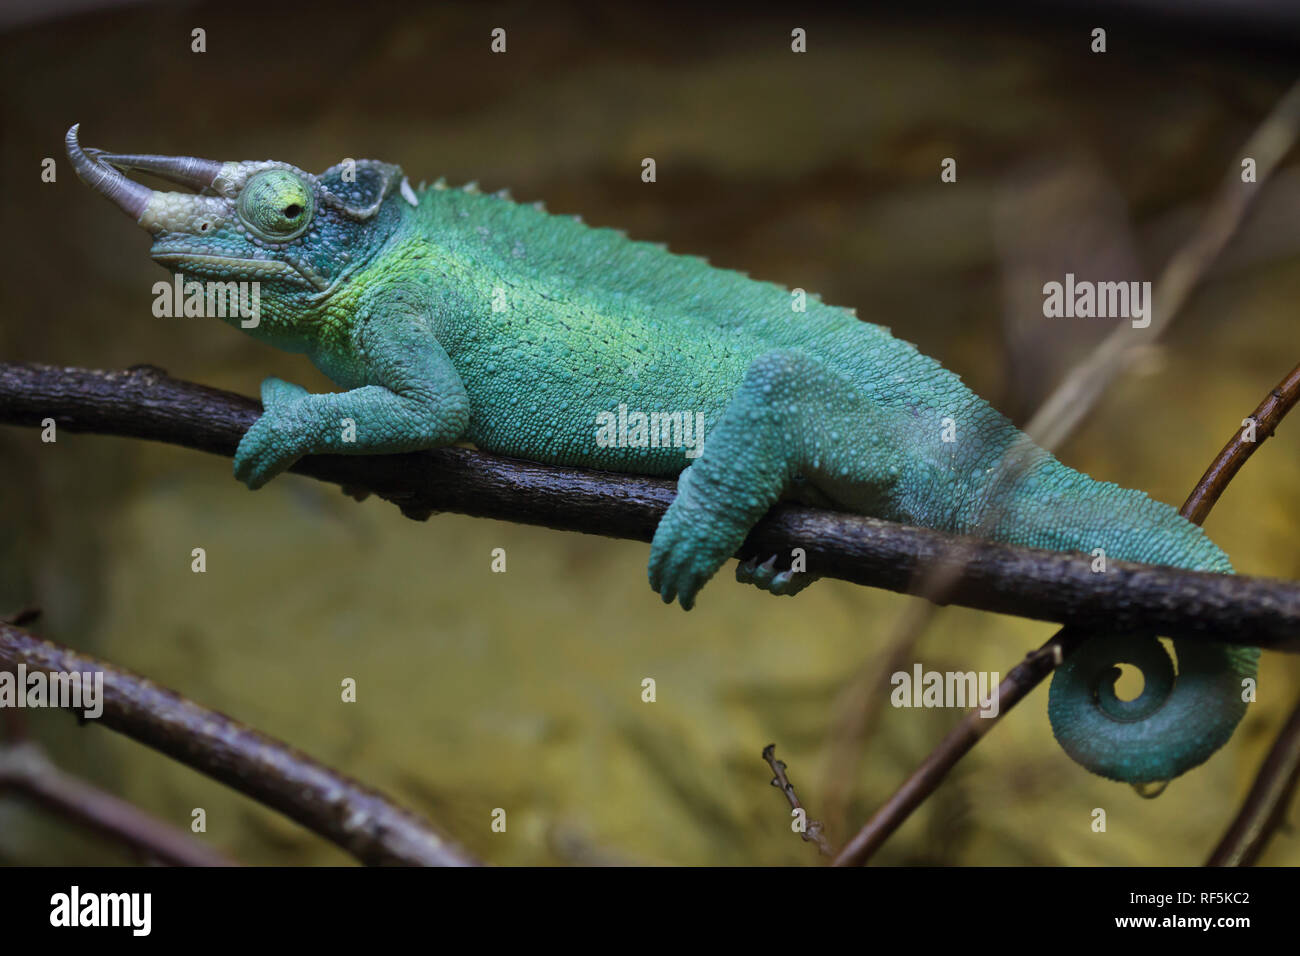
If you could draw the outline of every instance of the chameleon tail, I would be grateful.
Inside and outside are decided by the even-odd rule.
[[[1092,639],[1056,670],[1049,693],[1049,716],[1056,739],[1071,757],[1091,771],[1108,778],[1134,784],[1165,782],[1204,762],[1228,740],[1248,708],[1243,699],[1243,679],[1255,677],[1259,649],[1191,641],[1174,642],[1178,668],[1177,675],[1164,645],[1154,637],[1106,636]],[[1120,700],[1113,691],[1119,662],[1138,666],[1145,680],[1142,694],[1130,701]]]
[[[1259,649],[1189,640],[1173,641],[1177,667],[1161,641],[1149,635],[1105,635],[1090,640],[1056,670],[1049,693],[1049,716],[1056,739],[1072,758],[1091,771],[1110,779],[1136,784],[1165,782],[1204,762],[1229,739],[1249,706],[1243,699],[1244,681],[1256,675]],[[1185,520],[1175,510],[1139,492],[1092,480],[1055,462],[1047,467],[1074,487],[1073,520],[1095,527],[1094,517],[1104,512],[1127,516],[1128,530],[1109,540],[1108,557],[1229,573],[1233,572],[1227,558],[1198,527]],[[1122,662],[1140,669],[1145,683],[1141,695],[1127,702],[1118,698],[1113,688]],[[1073,546],[1087,552],[1096,544],[1085,537]]]

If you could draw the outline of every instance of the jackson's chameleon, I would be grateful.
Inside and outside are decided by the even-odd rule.
[[[380,161],[346,161],[316,176],[280,161],[227,162],[82,150],[73,126],[66,149],[79,176],[153,234],[152,258],[197,281],[260,282],[259,311],[250,334],[278,348],[306,354],[343,391],[320,395],[273,377],[262,383],[263,413],[237,446],[234,475],[255,490],[306,455],[404,453],[464,440],[490,451],[538,461],[679,478],[677,494],[650,546],[649,577],[654,591],[686,609],[772,505],[785,495],[898,522],[1064,552],[1103,549],[1110,558],[1230,573],[1228,559],[1200,530],[1163,503],[1072,470],[1032,443],[953,374],[886,330],[812,297],[796,312],[789,290],[646,243],[469,186],[413,189],[399,167]],[[1049,698],[1051,725],[1065,751],[1096,774],[1137,784],[1167,780],[1201,763],[1228,740],[1244,712],[1242,680],[1254,676],[1259,651],[1208,643],[1177,642],[1178,672],[1154,636],[1095,638],[1056,671]],[[812,579],[768,561],[741,563],[737,576],[775,594],[793,594]],[[1115,662],[1137,664],[1146,680],[1140,697],[1122,702],[1114,692]],[[127,178],[121,170],[145,170],[196,192],[157,192]],[[702,422],[705,442],[687,440],[694,422]]]

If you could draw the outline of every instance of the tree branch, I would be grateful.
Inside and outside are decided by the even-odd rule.
[[[1093,635],[1088,629],[1065,627],[1009,671],[999,686],[996,716],[985,717],[977,710],[968,711],[955,728],[949,732],[895,792],[872,816],[841,850],[832,863],[836,866],[862,866],[929,795],[936,789],[956,763],[1013,707],[1031,692],[1069,654]]]
[[[1070,433],[1109,384],[1138,354],[1137,345],[1154,343],[1181,310],[1205,272],[1230,241],[1270,177],[1300,137],[1300,81],[1291,86],[1234,156],[1198,227],[1175,252],[1160,273],[1152,296],[1150,325],[1139,338],[1126,323],[1120,323],[1084,361],[1076,365],[1023,429],[1044,447],[1055,447]],[[1256,161],[1256,182],[1243,182],[1238,157],[1253,157]]]
[[[883,806],[864,824],[833,861],[836,866],[862,865],[939,785],[951,769],[1013,706],[1025,697],[1069,655],[1092,636],[1092,630],[1071,625],[1064,628],[1010,671],[998,688],[999,702],[996,716],[984,718],[977,709],[968,712]],[[1278,423],[1300,398],[1300,367],[1284,378],[1255,411],[1257,443],[1243,443],[1238,432],[1216,457],[1181,508],[1181,515],[1200,525],[1226,485],[1257,446],[1273,434]],[[1230,832],[1216,854],[1231,858],[1230,839],[1253,839],[1257,831],[1244,822],[1241,828]],[[1239,822],[1254,820],[1249,807],[1243,809]],[[1122,632],[1129,628],[1110,627],[1109,632]],[[1261,798],[1254,809],[1265,806],[1267,801]],[[1267,765],[1260,777],[1269,776]]]
[[[1235,433],[1208,468],[1183,506],[1182,513],[1187,519],[1201,525],[1228,484],[1244,464],[1266,440],[1272,436],[1278,423],[1300,400],[1300,363],[1271,392],[1249,417],[1254,423],[1254,441],[1247,441],[1243,436],[1244,428]]]
[[[1084,360],[1076,365],[1035,413],[1023,430],[1040,446],[1051,451],[1066,439],[1096,404],[1108,383],[1124,371],[1143,346],[1152,344],[1170,326],[1209,267],[1237,231],[1253,201],[1300,136],[1300,82],[1294,83],[1237,154],[1257,159],[1257,181],[1243,184],[1236,158],[1230,164],[1223,181],[1197,228],[1166,263],[1155,284],[1152,326],[1137,337],[1122,323]],[[891,802],[889,810],[897,819],[883,817],[884,807],[858,835],[879,831],[881,838],[856,862],[864,862],[884,838],[936,787],[948,769],[979,739],[958,733],[934,751],[940,757],[939,774],[931,779],[929,789],[912,790],[912,779],[903,788],[912,791],[909,799]],[[1181,512],[1199,525],[1233,474],[1255,449],[1236,434],[1194,491]],[[840,754],[832,766],[856,767],[857,752],[854,748],[882,696],[879,682],[864,684],[865,674],[852,690],[843,732],[832,736],[832,745]],[[1055,661],[1038,675],[1023,674],[1031,689],[1083,641],[1081,635],[1061,631],[1039,650],[1041,660]],[[894,657],[908,653],[935,612],[933,606],[910,613],[891,642]],[[827,808],[829,824],[837,825],[847,805],[850,771],[829,778]],[[1255,412],[1283,416],[1290,406],[1273,408],[1269,399]],[[935,575],[936,591],[941,595],[946,582]],[[1023,693],[1016,692],[1008,700],[1019,700]],[[996,517],[992,509],[984,520]],[[949,742],[956,749],[944,751]]]
[[[808,568],[823,576],[913,594],[922,568],[950,569],[954,580],[945,602],[1048,621],[1103,625],[1109,630],[1157,631],[1172,637],[1230,642],[1300,652],[1300,583],[1110,561],[1108,573],[1093,573],[1089,557],[978,541],[853,515],[783,505],[758,524],[738,554],[781,553],[796,545],[807,550]],[[544,465],[456,447],[413,454],[377,456],[310,456],[292,470],[355,491],[373,492],[397,504],[407,516],[422,519],[440,510],[647,542],[674,495],[673,481]],[[258,413],[258,405],[247,398],[170,378],[149,367],[117,372],[0,362],[0,423],[35,426],[52,418],[60,429],[146,438],[229,456]]]
[[[1262,854],[1272,836],[1284,823],[1288,807],[1300,781],[1300,701],[1298,701],[1262,766],[1240,811],[1207,862],[1206,866],[1232,866],[1253,865]]]
[[[0,793],[10,790],[26,796],[42,807],[52,809],[64,817],[90,828],[165,864],[181,866],[235,866],[235,862],[191,837],[181,829],[154,818],[132,804],[62,771],[31,741],[0,747]]]
[[[769,744],[762,750],[762,758],[769,764],[774,776],[770,782],[772,786],[782,791],[793,811],[804,811],[805,829],[801,831],[801,838],[806,842],[814,843],[822,855],[829,856],[834,854],[824,834],[824,827],[819,821],[808,819],[807,810],[803,806],[788,775],[786,763],[775,758],[775,744]]]
[[[182,762],[280,812],[344,849],[367,865],[474,866],[474,861],[417,815],[280,742],[130,672],[34,636],[10,625],[0,623],[0,669],[15,673],[20,663],[30,672],[103,673],[103,714],[96,721]]]

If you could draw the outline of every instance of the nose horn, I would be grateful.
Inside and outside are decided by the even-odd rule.
[[[66,135],[66,150],[75,172],[81,180],[93,189],[110,200],[138,221],[143,214],[155,191],[129,180],[116,169],[92,159],[81,147],[78,140],[79,124],[74,124]]]
[[[94,161],[124,170],[143,171],[198,191],[210,188],[224,166],[220,162],[192,157],[180,157],[138,154],[114,154],[91,148],[85,151]]]

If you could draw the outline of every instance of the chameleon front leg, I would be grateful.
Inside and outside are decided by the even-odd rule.
[[[668,604],[677,598],[685,609],[690,609],[700,588],[739,547],[750,530],[798,476],[825,488],[850,485],[871,488],[884,495],[894,480],[889,461],[873,447],[888,426],[888,416],[847,379],[802,352],[776,349],[754,360],[696,460],[679,476],[677,497],[659,523],[652,542],[649,570],[650,585]],[[771,588],[775,574],[741,573],[741,579]],[[798,590],[799,579],[779,579],[777,589]]]
[[[469,422],[470,406],[466,390],[448,357],[435,338],[425,315],[412,311],[403,298],[381,299],[358,316],[352,335],[351,350],[366,364],[346,369],[348,378],[368,383],[340,393],[316,394],[276,378],[268,378],[262,385],[263,414],[245,434],[234,456],[234,474],[239,480],[256,490],[305,455],[328,453],[365,455],[407,452],[445,445],[460,439]],[[328,373],[339,374],[326,356],[317,361]]]

